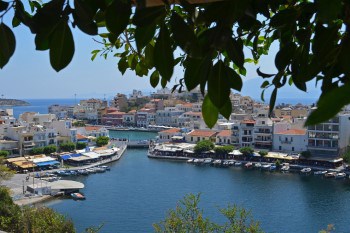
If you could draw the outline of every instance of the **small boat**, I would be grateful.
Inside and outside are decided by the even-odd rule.
[[[188,158],[187,163],[193,163],[194,161],[194,159],[189,159]]]
[[[84,195],[80,193],[72,193],[70,194],[73,199],[78,200],[85,200],[86,199]]]
[[[328,172],[326,171],[316,171],[312,174],[317,175],[324,175]]]
[[[102,173],[106,171],[104,168],[98,167],[96,167],[94,168],[97,173]]]
[[[285,165],[283,166],[282,166],[280,170],[283,172],[288,172],[290,168],[290,167]]]
[[[277,168],[277,166],[275,165],[271,165],[269,168],[270,171],[275,171]]]
[[[346,173],[342,172],[340,172],[335,175],[335,179],[341,179],[346,178]]]
[[[249,162],[244,165],[246,169],[247,168],[252,168],[253,167],[253,163]]]
[[[89,174],[96,173],[95,169],[91,168],[86,168],[88,169],[85,169]]]
[[[110,171],[110,167],[108,166],[103,165],[98,167],[105,169],[106,171]]]
[[[259,168],[261,168],[262,164],[260,163],[256,163],[255,162],[254,167]]]
[[[261,165],[261,169],[265,170],[269,170],[271,166],[270,164],[263,164],[265,165]]]
[[[310,168],[304,168],[299,171],[304,174],[310,173],[312,169]]]
[[[206,165],[208,165],[212,163],[212,159],[211,158],[207,158],[203,160],[205,161],[203,163]]]
[[[337,173],[335,172],[328,172],[324,175],[326,179],[327,178],[331,178],[335,177]]]
[[[235,162],[234,166],[242,166],[242,162]]]
[[[219,158],[218,160],[215,160],[212,164],[215,166],[220,166],[222,162]]]
[[[235,164],[234,160],[229,160],[228,162],[230,166],[233,166]]]
[[[224,161],[222,164],[223,167],[229,167],[230,163],[229,165],[229,161]]]

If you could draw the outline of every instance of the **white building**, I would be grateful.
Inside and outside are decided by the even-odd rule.
[[[299,153],[307,150],[307,146],[308,142],[307,137],[307,133],[305,129],[288,129],[288,130],[277,132],[279,133],[274,133],[273,138],[273,150],[276,151],[286,152],[288,153],[293,152],[297,152]]]

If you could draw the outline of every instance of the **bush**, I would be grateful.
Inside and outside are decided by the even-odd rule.
[[[279,167],[281,164],[281,162],[277,159],[275,163],[276,167]]]
[[[226,155],[231,152],[233,151],[234,147],[235,146],[230,145],[227,145],[223,146],[219,146],[214,148],[215,153],[218,154],[222,154]]]
[[[258,152],[261,157],[265,157],[268,153],[269,152],[263,150]]]
[[[77,122],[73,122],[72,125],[72,126],[77,127],[85,127],[86,126],[84,122],[82,121],[75,121]]]
[[[57,147],[54,145],[49,145],[43,148],[44,155],[45,154],[49,154],[53,153],[57,151]]]
[[[30,151],[31,156],[32,155],[44,154],[44,147],[36,147],[34,148]]]
[[[109,137],[105,136],[101,136],[97,138],[96,141],[96,145],[99,147],[107,145],[109,141]]]
[[[350,151],[348,152],[344,154],[343,153],[342,159],[343,157],[344,162],[349,163],[350,163]]]
[[[0,150],[0,157],[7,157],[10,153],[8,151]]]
[[[254,150],[250,147],[242,147],[239,151],[245,156],[249,156],[249,155],[253,154]]]
[[[196,146],[194,148],[194,152],[196,153],[200,153],[212,150],[215,146],[214,143],[208,140],[205,140],[197,142]]]
[[[312,156],[310,151],[303,151],[302,153],[301,151],[301,156],[307,159],[311,157]]]
[[[66,142],[68,143],[63,143],[59,145],[61,151],[65,152],[69,152],[75,150],[75,144],[72,142]]]
[[[76,145],[76,149],[78,150],[85,149],[87,145],[86,143],[82,142],[77,142]]]

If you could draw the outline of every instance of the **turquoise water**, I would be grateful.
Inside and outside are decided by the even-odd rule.
[[[111,164],[111,171],[105,173],[76,178],[85,184],[84,193],[87,197],[86,201],[74,201],[70,199],[58,200],[45,204],[71,217],[80,231],[89,226],[104,223],[101,232],[153,232],[152,224],[165,218],[167,210],[175,207],[178,200],[188,193],[201,193],[201,206],[204,210],[206,215],[221,223],[223,219],[217,211],[218,207],[224,207],[230,204],[237,204],[251,210],[254,218],[260,222],[264,230],[268,232],[317,232],[328,224],[335,224],[336,232],[350,232],[350,225],[348,219],[350,215],[350,180],[334,180],[311,176],[301,176],[297,174],[289,174],[262,172],[255,170],[246,170],[242,168],[227,168],[199,167],[184,163],[150,159],[146,156],[147,150],[143,149],[128,149],[120,161]],[[151,137],[155,134],[131,132],[129,138]]]

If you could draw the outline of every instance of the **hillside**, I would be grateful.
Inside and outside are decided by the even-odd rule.
[[[31,105],[27,102],[22,100],[12,99],[0,99],[0,106],[26,106]]]

